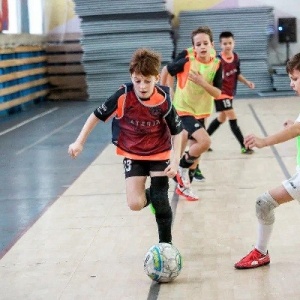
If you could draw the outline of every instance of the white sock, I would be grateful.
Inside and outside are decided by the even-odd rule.
[[[256,245],[255,248],[263,254],[266,254],[268,249],[268,245],[271,235],[273,227],[273,223],[272,225],[266,225],[259,222],[258,225],[258,240]]]

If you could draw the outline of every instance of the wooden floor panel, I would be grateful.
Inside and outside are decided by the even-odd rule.
[[[281,166],[286,167],[290,175],[294,174],[296,163],[295,141],[291,141],[273,148],[256,149],[253,155],[241,155],[238,144],[232,135],[227,122],[212,137],[212,151],[204,154],[201,161],[201,169],[206,178],[206,182],[193,184],[193,189],[200,197],[200,201],[190,202],[174,196],[174,183],[170,181],[170,200],[174,208],[173,241],[183,256],[183,269],[180,275],[174,282],[167,284],[153,284],[143,271],[143,260],[148,248],[157,242],[157,232],[154,215],[147,209],[135,213],[127,208],[121,158],[114,155],[114,146],[110,145],[102,153],[23,236],[0,261],[0,300],[20,299],[24,300],[41,299],[99,299],[103,300],[134,299],[150,299],[269,300],[300,299],[299,256],[300,242],[298,238],[300,230],[299,204],[295,201],[276,209],[276,220],[269,248],[271,264],[265,267],[251,270],[235,270],[233,264],[251,250],[256,240],[257,220],[255,214],[255,199],[263,192],[280,184],[285,177]],[[286,119],[296,119],[300,107],[298,97],[285,98],[236,100],[234,104],[242,132],[263,135],[262,128],[269,134],[278,131]],[[70,164],[76,164],[76,160],[70,160]]]

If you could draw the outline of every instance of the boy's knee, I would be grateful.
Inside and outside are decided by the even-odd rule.
[[[270,192],[266,192],[258,197],[256,201],[256,215],[259,221],[264,224],[267,225],[271,225],[273,224],[275,220],[274,209],[279,205],[272,197],[269,193]]]
[[[127,203],[130,209],[130,210],[135,211],[139,211],[144,208],[146,202],[146,198],[141,196],[142,197],[127,197]]]
[[[220,113],[218,117],[217,116],[217,120],[220,121],[218,122],[222,124],[223,123],[226,121],[226,117],[227,118],[225,113]]]
[[[209,135],[207,134],[208,135],[203,135],[203,137],[199,142],[200,147],[202,150],[203,148],[205,152],[206,151],[210,148],[211,144],[211,140]]]
[[[135,211],[139,211],[145,206],[140,204],[140,203],[133,202],[135,203],[128,203],[128,205],[130,209],[130,210]]]

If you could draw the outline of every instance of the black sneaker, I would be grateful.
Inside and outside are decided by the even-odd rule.
[[[242,154],[253,154],[254,152],[255,151],[249,148],[242,148],[241,151]]]
[[[204,182],[205,180],[205,178],[202,173],[200,169],[198,167],[195,171],[195,173],[193,179],[196,181],[200,182]]]

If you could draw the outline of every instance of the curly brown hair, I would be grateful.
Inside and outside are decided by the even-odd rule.
[[[287,61],[286,68],[287,73],[291,74],[294,70],[296,70],[300,71],[300,53],[297,54],[292,57],[292,58]]]
[[[137,49],[133,54],[132,58],[130,62],[129,70],[130,74],[136,73],[145,76],[155,76],[159,75],[160,71],[161,63],[161,58],[160,54],[152,50],[144,48],[140,48],[142,49]]]

